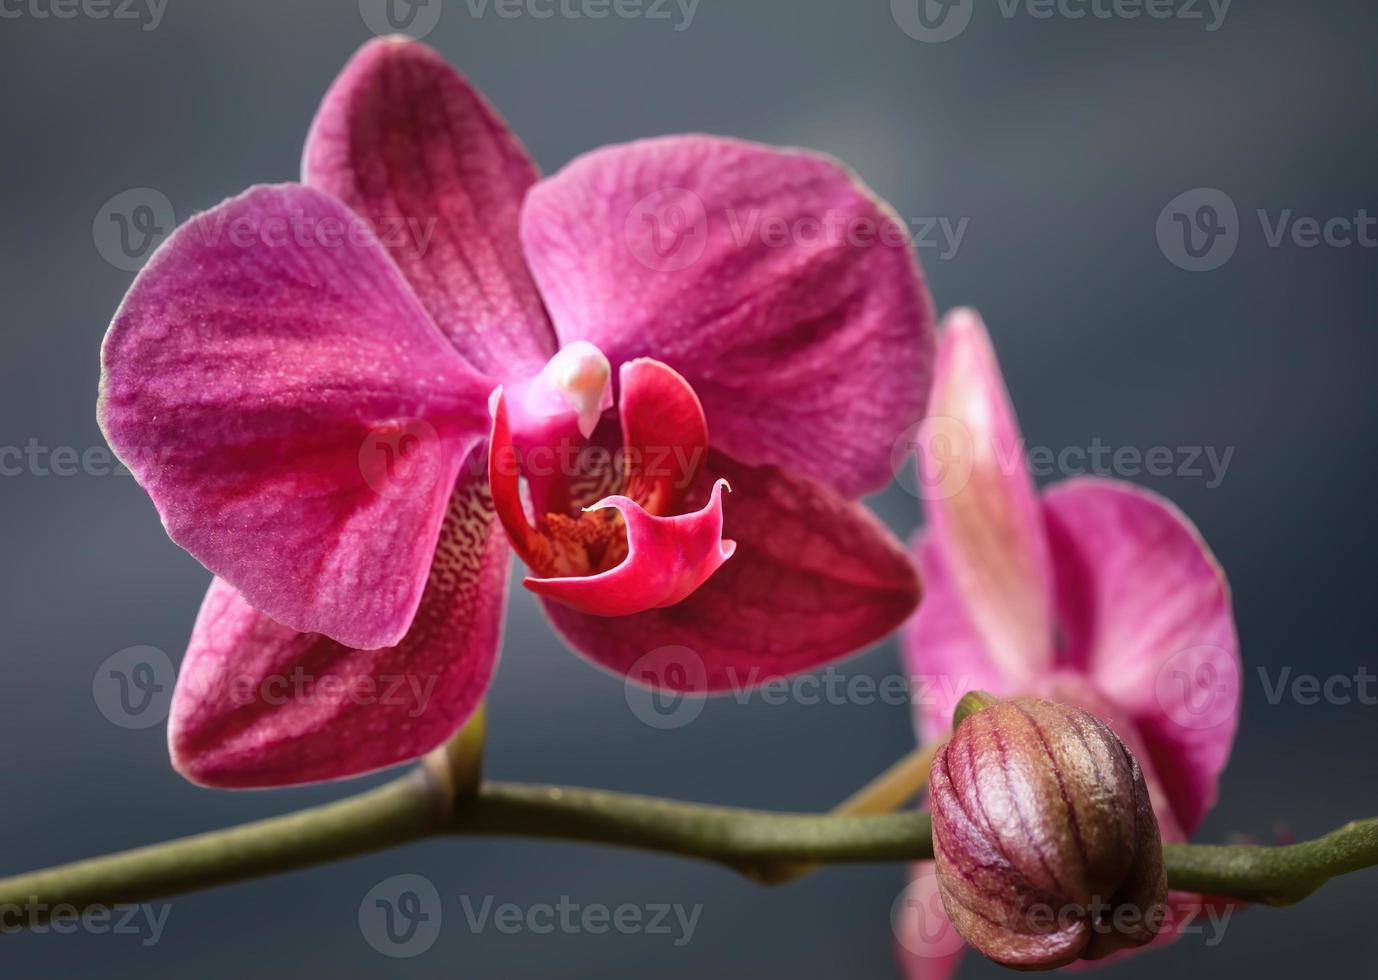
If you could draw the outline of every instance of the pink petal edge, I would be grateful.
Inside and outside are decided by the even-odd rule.
[[[253,188],[179,227],[139,274],[112,322],[103,347],[99,418],[109,443],[152,497],[171,538],[272,618],[301,631],[325,633],[349,646],[367,649],[392,645],[403,638],[419,603],[454,481],[465,454],[483,437],[487,386],[445,342],[375,238],[350,233],[356,219],[343,205],[321,192],[295,185]]]
[[[303,153],[302,182],[330,192],[371,223],[432,317],[471,364],[496,378],[509,379],[532,373],[555,352],[554,334],[528,270],[518,236],[520,203],[539,175],[526,150],[482,94],[429,46],[397,36],[370,41],[351,58],[324,98],[312,123]]]
[[[379,650],[354,650],[315,634],[299,634],[256,611],[223,579],[213,581],[197,621],[174,696],[168,734],[174,767],[195,784],[221,788],[273,787],[354,776],[419,757],[449,738],[477,707],[493,673],[500,650],[510,551],[494,516],[484,477],[463,480],[452,498],[423,601],[407,636],[396,646]]]
[[[890,241],[879,230],[904,228],[892,211],[837,162],[821,156],[715,137],[691,135],[646,140],[594,150],[532,188],[522,210],[522,238],[530,266],[562,342],[589,339],[616,364],[641,356],[656,357],[684,375],[702,400],[715,448],[750,465],[773,464],[819,479],[849,499],[878,488],[892,477],[889,457],[895,440],[921,416],[928,390],[933,348],[931,305],[908,238]]]

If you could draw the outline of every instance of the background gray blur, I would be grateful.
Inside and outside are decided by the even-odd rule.
[[[978,0],[969,28],[944,44],[912,39],[884,0],[704,0],[689,22],[672,3],[669,19],[474,16],[466,2],[449,0],[429,40],[488,93],[548,173],[587,148],[645,135],[699,130],[822,149],[845,159],[905,216],[969,220],[957,254],[919,250],[939,307],[976,304],[989,321],[1029,443],[1051,447],[1205,446],[1236,451],[1218,487],[1204,475],[1141,480],[1175,499],[1198,523],[1232,578],[1246,667],[1242,733],[1203,837],[1312,835],[1378,809],[1376,706],[1269,702],[1256,669],[1348,676],[1375,665],[1375,307],[1378,249],[1268,244],[1255,213],[1331,218],[1378,210],[1374,5],[1364,2],[1241,1],[1212,32],[1205,21],[1003,16],[996,0]],[[889,976],[894,953],[889,911],[906,878],[900,866],[829,870],[782,890],[761,890],[715,867],[551,843],[440,841],[176,901],[156,945],[131,935],[17,935],[0,938],[0,976],[202,977]],[[326,85],[369,32],[355,1],[170,0],[155,28],[141,0],[133,18],[48,17],[51,0],[0,0],[0,217],[0,446],[100,447],[94,411],[101,334],[132,276],[103,259],[92,225],[107,200],[132,187],[160,190],[181,219],[254,183],[294,179],[306,126]],[[0,481],[0,873],[6,874],[272,814],[345,794],[360,784],[242,795],[195,789],[168,768],[162,724],[136,731],[108,722],[92,693],[98,666],[120,649],[149,644],[178,659],[209,575],[165,538],[150,502],[128,476],[44,476],[30,466]],[[629,711],[621,684],[565,651],[519,588],[491,704],[489,772],[499,778],[569,782],[760,807],[824,809],[913,745],[904,706],[711,703],[693,725],[657,732]],[[1215,949],[1201,935],[1106,971],[1112,976],[1368,977],[1378,956],[1373,910],[1378,873],[1335,882],[1300,908],[1239,914]],[[668,936],[473,934],[460,896],[477,903],[703,903],[696,933],[680,948]],[[444,934],[425,956],[388,960],[363,939],[357,909],[376,883],[408,871],[427,876],[443,896]],[[1159,212],[1178,194],[1202,186],[1226,191],[1241,214],[1237,254],[1217,271],[1192,273],[1173,266],[1154,238]],[[895,485],[875,503],[899,533],[917,525],[918,502]],[[898,669],[892,642],[844,664],[842,671],[883,677]],[[973,960],[967,977],[1001,973]]]

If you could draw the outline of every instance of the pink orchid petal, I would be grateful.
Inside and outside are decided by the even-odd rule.
[[[976,313],[959,309],[944,319],[928,421],[918,440],[920,476],[926,502],[925,511],[972,625],[983,639],[990,657],[1013,683],[1023,683],[1053,665],[1053,586],[1046,538],[1035,488],[1025,464],[1019,429],[988,334]]]
[[[623,492],[653,514],[675,514],[708,455],[709,439],[704,410],[693,389],[681,375],[659,361],[643,358],[623,363],[620,369],[620,411],[627,486]]]
[[[668,517],[654,516],[626,496],[610,496],[586,509],[592,511],[610,508],[619,511],[625,521],[628,549],[627,557],[613,568],[595,575],[551,578],[527,577],[523,584],[534,593],[593,616],[622,617],[675,605],[692,595],[732,557],[737,543],[723,538],[723,511],[721,494],[728,481],[717,480],[706,505],[694,513]]]
[[[889,460],[894,441],[922,415],[932,358],[932,309],[900,220],[840,165],[824,157],[706,136],[682,136],[642,141],[593,151],[533,188],[522,211],[522,238],[530,264],[562,342],[581,338],[594,342],[615,364],[644,355],[662,360],[684,375],[702,400],[715,448],[752,465],[773,464],[817,478],[850,499],[879,487],[892,477]]]
[[[910,884],[892,913],[892,925],[897,943],[896,953],[901,971],[906,980],[948,980],[956,974],[968,947],[951,922],[942,903],[933,861],[913,865]]]
[[[323,633],[347,645],[371,650],[401,641],[419,604],[452,487],[464,456],[482,437],[486,388],[434,326],[376,240],[350,233],[351,213],[319,190],[285,185],[255,188],[191,220],[170,237],[132,285],[105,339],[99,415],[108,440],[151,496],[172,539],[276,621],[301,631]]]
[[[1158,817],[1163,839],[1170,842],[1185,840],[1173,802],[1147,748],[1147,744],[1135,718],[1103,696],[1088,678],[1069,670],[1052,671],[1023,683],[1012,682],[987,655],[982,638],[977,634],[954,587],[940,548],[931,533],[922,533],[916,544],[920,575],[925,587],[924,602],[903,629],[902,644],[921,743],[931,744],[949,736],[955,703],[970,690],[984,690],[999,697],[1034,696],[1060,703],[1071,704],[1095,714],[1112,727],[1138,759]]]
[[[984,641],[970,621],[961,596],[957,592],[940,546],[931,532],[922,532],[916,539],[915,551],[924,592],[923,602],[904,626],[901,643],[921,742],[928,745],[950,735],[953,712],[960,698],[971,690],[983,690],[1001,697],[1015,693],[1009,679],[987,654]]]
[[[1170,503],[1147,490],[1111,480],[1084,478],[1058,484],[1045,495],[1047,526],[1057,571],[1059,607],[1068,650],[1107,698],[1127,711],[1141,732],[1185,833],[1191,834],[1215,800],[1218,779],[1228,759],[1238,720],[1241,666],[1228,585],[1222,570],[1190,521]]]
[[[629,675],[639,660],[661,648],[682,647],[693,651],[691,669],[666,674],[663,685],[697,692],[741,690],[838,659],[877,641],[897,627],[919,602],[918,576],[903,547],[866,508],[839,497],[821,483],[772,468],[750,468],[714,453],[685,504],[695,506],[707,499],[717,479],[727,479],[733,492],[724,509],[724,535],[738,542],[735,555],[686,600],[668,608],[617,618],[590,616],[553,601],[544,605],[555,627],[576,650],[614,673]]]
[[[430,315],[472,364],[499,379],[530,373],[555,352],[554,336],[527,268],[518,238],[519,210],[525,193],[538,177],[537,169],[507,125],[477,90],[429,47],[400,37],[370,41],[351,59],[328,92],[311,127],[303,155],[303,182],[332,193],[373,224]]]
[[[353,776],[418,757],[445,741],[474,710],[487,687],[498,657],[510,551],[496,522],[482,476],[462,481],[452,498],[423,601],[408,635],[396,647],[369,651],[350,649],[319,635],[296,633],[254,609],[222,579],[213,581],[196,624],[174,696],[168,736],[175,768],[195,783],[227,789],[278,786]]]

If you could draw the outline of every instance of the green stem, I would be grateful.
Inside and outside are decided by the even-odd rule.
[[[70,905],[79,910],[139,902],[304,867],[384,849],[433,835],[443,828],[445,812],[438,806],[432,780],[420,769],[368,793],[275,818],[99,857],[0,880],[0,928],[8,925],[2,918],[7,909],[33,908],[35,921],[47,920],[55,906]]]
[[[85,909],[138,902],[354,856],[438,835],[519,836],[621,846],[713,861],[767,880],[778,863],[899,862],[932,857],[931,829],[926,812],[877,815],[779,813],[694,804],[596,790],[488,782],[454,802],[433,774],[420,770],[363,795],[281,817],[0,880],[0,908],[31,908],[38,921],[57,905]],[[1288,904],[1304,898],[1331,877],[1378,864],[1378,819],[1358,821],[1314,841],[1282,847],[1173,845],[1164,848],[1170,883],[1174,888],[1273,904]]]
[[[1164,856],[1171,887],[1186,891],[1213,894],[1283,907],[1301,901],[1334,877],[1378,865],[1378,818],[1354,821],[1320,838],[1285,846],[1164,845]]]

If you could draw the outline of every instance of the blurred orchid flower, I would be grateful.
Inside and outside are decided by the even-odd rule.
[[[948,735],[956,703],[967,690],[982,689],[1003,697],[1030,696],[1077,706],[1109,723],[1141,764],[1164,842],[1185,841],[1210,809],[1235,735],[1240,694],[1238,645],[1226,577],[1192,523],[1169,502],[1142,488],[1106,478],[1073,478],[1038,493],[1027,467],[1020,430],[985,326],[973,310],[957,310],[943,321],[928,417],[917,440],[920,486],[927,522],[915,545],[926,598],[903,632],[906,668],[925,695],[918,699],[917,729],[926,743]],[[918,866],[907,897],[914,921],[896,922],[903,966],[914,980],[943,980],[954,973],[964,947],[942,909],[930,863]],[[1157,941],[1168,940],[1188,909],[1201,906],[1201,897],[1172,893],[1169,919]]]
[[[899,220],[839,165],[819,156],[704,136],[667,137],[594,151],[543,182],[523,148],[483,97],[426,46],[389,38],[362,47],[328,92],[306,140],[301,183],[255,187],[182,225],[135,280],[104,341],[100,419],[108,439],[150,494],[171,537],[216,575],[194,628],[172,708],[169,736],[174,765],[192,781],[219,787],[274,786],[350,776],[420,756],[453,734],[478,705],[498,658],[511,543],[532,571],[526,582],[570,645],[603,667],[642,682],[703,693],[799,672],[862,648],[898,626],[919,600],[911,557],[856,500],[888,480],[893,439],[922,415],[932,361],[932,311],[910,243],[876,234]],[[633,672],[650,649],[690,647],[701,670]],[[782,241],[759,225],[802,229]],[[848,235],[813,235],[825,220]]]

